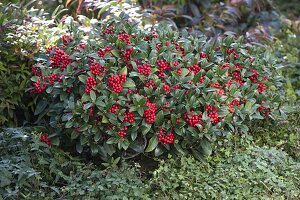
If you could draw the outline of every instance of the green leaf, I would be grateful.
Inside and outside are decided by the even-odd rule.
[[[40,101],[39,101],[36,107],[36,109],[34,113],[34,115],[37,115],[44,111],[44,110],[47,106],[48,105],[47,101],[42,101],[44,100]]]
[[[71,134],[71,140],[75,140],[73,139],[79,138],[77,137],[81,134],[79,132],[75,131],[74,130]]]
[[[189,70],[186,68],[182,68],[182,77],[184,77],[189,74]]]
[[[127,67],[126,66],[124,67],[119,71],[119,75],[125,74],[126,76],[127,74]]]
[[[200,142],[200,146],[202,150],[203,154],[208,156],[212,154],[212,149],[210,144],[209,141],[205,140],[203,140]]]
[[[159,126],[160,124],[161,126],[164,121],[164,114],[162,110],[158,112],[156,116],[155,124]]]
[[[78,78],[81,82],[85,83],[87,78],[87,76],[85,75],[82,75],[78,76]]]
[[[149,141],[148,145],[145,151],[146,152],[150,152],[154,150],[157,146],[158,144],[158,140],[157,136],[153,136]]]
[[[131,78],[127,78],[127,80],[123,85],[123,87],[128,88],[132,88],[136,87],[135,83]]]
[[[145,135],[149,132],[151,128],[151,124],[145,124],[141,126],[142,134]]]
[[[77,142],[76,145],[76,151],[81,154],[83,150],[83,146],[79,143],[81,142]]]
[[[92,102],[95,102],[96,100],[96,95],[94,91],[90,91],[90,95]]]
[[[32,78],[31,76],[31,81],[36,82],[41,78],[38,76],[33,76]]]

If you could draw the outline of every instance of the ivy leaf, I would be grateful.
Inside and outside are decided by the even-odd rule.
[[[158,144],[158,140],[157,136],[153,136],[149,141],[149,143],[145,151],[146,152],[150,152],[154,150],[157,146]]]

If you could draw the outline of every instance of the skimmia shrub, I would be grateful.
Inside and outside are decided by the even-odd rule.
[[[33,77],[32,93],[40,95],[42,100],[38,104],[36,113],[47,114],[50,125],[56,128],[57,135],[64,136],[64,142],[68,138],[76,142],[76,148],[79,152],[91,150],[92,154],[99,154],[103,157],[119,152],[129,155],[134,153],[152,152],[156,155],[160,155],[166,151],[181,151],[192,150],[197,153],[199,148],[206,148],[210,141],[230,131],[248,132],[247,122],[253,120],[275,118],[280,97],[276,95],[277,85],[270,57],[259,48],[242,44],[242,39],[236,39],[229,37],[211,42],[202,37],[194,37],[185,32],[181,34],[165,28],[160,28],[155,31],[147,31],[139,29],[138,25],[129,23],[122,14],[92,28],[89,33],[83,33],[77,29],[62,37],[58,42],[57,46],[51,46],[37,60],[36,64],[32,67]]]

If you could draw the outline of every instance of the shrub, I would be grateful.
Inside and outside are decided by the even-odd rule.
[[[189,157],[184,157],[162,161],[159,168],[154,172],[154,176],[150,183],[155,199],[238,199],[294,199],[298,198],[300,194],[299,186],[299,163],[295,163],[287,154],[274,148],[269,149],[265,148],[252,147],[244,151],[237,151],[218,160],[207,160],[210,162],[201,162]]]
[[[0,124],[9,127],[21,125],[26,121],[32,121],[33,112],[33,100],[26,90],[29,86],[30,81],[32,60],[35,55],[43,48],[55,40],[54,35],[63,30],[62,25],[53,28],[49,27],[54,24],[53,20],[47,20],[44,16],[43,11],[32,9],[28,9],[20,4],[10,4],[4,5],[0,3],[0,8],[1,12],[0,19],[1,32],[0,37],[0,90]]]
[[[39,141],[38,136],[45,136],[46,134],[31,133],[23,129],[7,129],[0,132],[0,151],[1,155],[0,166],[0,172],[1,176],[0,185],[0,198],[3,199],[87,199],[122,199],[124,198],[143,199],[147,198],[146,190],[143,184],[136,167],[131,167],[123,163],[121,167],[108,168],[104,170],[92,164],[87,164],[63,151],[54,147],[51,148],[47,145]]]
[[[219,135],[226,134],[230,131],[248,132],[248,128],[244,123],[249,120],[274,118],[279,112],[277,103],[280,99],[280,95],[274,93],[279,83],[272,66],[273,62],[271,56],[263,53],[264,49],[249,45],[242,44],[242,38],[236,39],[229,37],[219,41],[207,42],[204,37],[193,37],[184,32],[180,35],[167,28],[158,28],[157,32],[151,32],[140,30],[138,26],[128,22],[123,13],[119,16],[104,22],[84,33],[75,28],[71,35],[64,35],[59,41],[57,45],[49,48],[38,58],[34,68],[33,85],[32,92],[44,98],[38,105],[38,113],[45,113],[50,117],[48,122],[55,130],[55,134],[62,136],[65,144],[67,137],[76,141],[77,152],[90,151],[94,154],[98,154],[104,159],[122,149],[125,156],[131,156],[135,153],[152,152],[157,156],[168,150],[177,151],[193,150],[194,154],[198,153],[198,148],[208,149],[207,140],[213,140]]]

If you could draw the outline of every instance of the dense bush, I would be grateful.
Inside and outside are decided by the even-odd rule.
[[[201,162],[188,157],[182,157],[178,159],[173,159],[162,161],[159,167],[154,173],[154,177],[151,181],[151,186],[154,194],[154,198],[165,199],[257,199],[298,199],[300,194],[299,176],[299,163],[295,163],[287,154],[274,148],[262,148],[254,147],[243,151],[237,151],[218,160],[214,158],[208,162]]]
[[[129,198],[138,199],[147,197],[146,191],[143,185],[142,180],[138,175],[137,169],[124,164],[120,167],[109,168],[105,170],[99,168],[92,164],[87,164],[77,158],[73,157],[66,153],[53,147],[51,148],[47,145],[39,141],[38,136],[42,139],[45,134],[41,135],[36,133],[33,134],[23,129],[8,129],[0,132],[0,151],[1,155],[0,166],[0,172],[1,176],[0,183],[0,199],[79,199],[118,199]]]
[[[0,108],[0,126],[4,125],[8,127],[17,126],[29,121],[32,120],[33,110],[34,105],[33,100],[26,90],[29,86],[31,73],[31,69],[33,58],[40,50],[51,44],[51,42],[55,41],[55,36],[59,33],[64,33],[65,31],[61,23],[57,27],[53,27],[55,21],[46,19],[42,10],[30,9],[19,4],[10,4],[4,5],[0,3],[0,8],[1,12],[0,19],[0,42]]]
[[[55,128],[56,134],[61,135],[60,130],[72,139],[77,141],[76,147],[79,152],[90,149],[94,155],[98,153],[104,158],[112,154],[118,149],[128,150],[125,154],[130,155],[132,149],[138,153],[154,151],[156,156],[162,154],[165,150],[176,149],[177,151],[190,150],[197,154],[197,148],[201,142],[203,148],[207,148],[208,140],[213,140],[219,135],[225,134],[229,131],[247,132],[248,128],[244,123],[250,120],[269,118],[273,118],[281,112],[278,108],[281,95],[276,94],[277,88],[280,84],[273,68],[273,61],[269,54],[263,54],[264,49],[242,44],[241,37],[237,40],[229,36],[221,41],[207,42],[204,37],[198,38],[188,35],[185,31],[181,35],[168,29],[156,32],[141,31],[137,26],[129,23],[122,13],[120,17],[116,17],[92,29],[89,33],[84,33],[77,29],[73,30],[74,35],[64,35],[59,41],[58,45],[48,48],[46,52],[39,57],[33,71],[33,85],[32,92],[45,98],[38,103],[38,113],[47,114],[50,118],[48,123]]]

